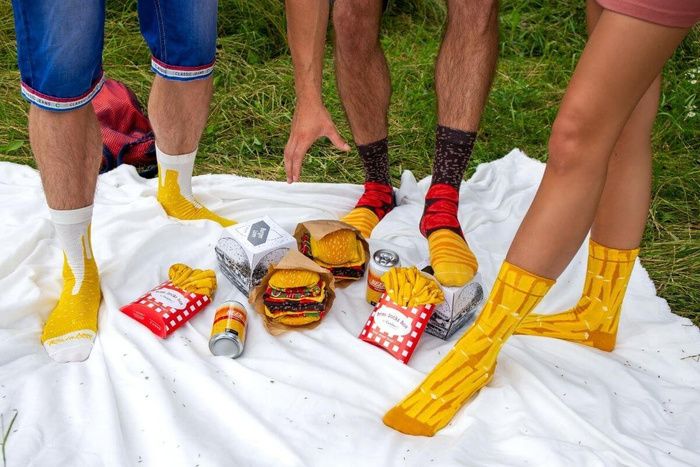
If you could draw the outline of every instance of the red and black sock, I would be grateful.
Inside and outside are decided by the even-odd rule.
[[[389,168],[388,139],[384,139],[365,145],[358,145],[358,152],[362,161],[365,173],[365,189],[364,193],[357,203],[356,207],[363,207],[372,210],[380,220],[395,206],[395,196],[391,184]]]
[[[420,224],[420,230],[426,238],[434,231],[440,229],[449,229],[463,236],[458,217],[459,189],[471,155],[476,137],[476,132],[467,132],[438,125],[436,132],[436,143],[431,186],[427,192],[424,211]]]

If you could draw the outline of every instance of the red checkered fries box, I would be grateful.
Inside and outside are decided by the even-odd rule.
[[[186,291],[173,285],[171,281],[166,281],[131,303],[120,308],[122,312],[138,321],[159,337],[164,338],[171,334],[205,307],[211,302],[209,296]]]
[[[374,345],[386,351],[406,365],[409,361],[418,343],[435,308],[435,304],[429,304],[412,307],[403,307],[394,302],[385,292],[371,314],[359,336],[359,339]]]

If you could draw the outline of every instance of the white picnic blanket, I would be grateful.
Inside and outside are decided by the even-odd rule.
[[[167,217],[156,199],[156,181],[142,179],[127,165],[100,177],[92,231],[104,298],[99,315],[99,338],[86,363],[61,365],[50,361],[39,342],[43,323],[58,299],[61,286],[61,253],[48,215],[37,171],[25,166],[0,162],[0,411],[6,428],[15,411],[19,413],[6,444],[7,466],[229,466],[260,465],[289,466],[411,465],[584,466],[700,466],[700,331],[687,320],[672,314],[639,263],[635,268],[624,304],[617,348],[611,354],[564,341],[514,335],[502,351],[494,379],[434,438],[409,437],[383,426],[382,415],[418,384],[461,334],[446,342],[425,334],[408,366],[356,338],[371,310],[364,300],[364,280],[340,291],[332,310],[317,329],[271,337],[252,312],[245,352],[238,360],[211,356],[207,346],[215,306],[210,306],[164,341],[118,309],[165,279],[169,265],[176,262],[218,269],[213,248],[222,231],[213,221],[180,222]],[[541,179],[544,165],[515,150],[502,159],[481,166],[461,190],[460,221],[479,262],[484,282],[488,289]],[[299,221],[342,217],[360,195],[362,187],[345,184],[288,184],[223,175],[196,176],[194,194],[217,213],[243,221],[266,213],[291,232]],[[400,205],[375,229],[370,248],[391,247],[408,263],[421,261],[428,252],[417,226],[429,180],[418,182],[406,171],[399,192]],[[581,293],[587,249],[584,245],[538,310],[552,313],[574,305]],[[233,288],[220,273],[216,304]]]

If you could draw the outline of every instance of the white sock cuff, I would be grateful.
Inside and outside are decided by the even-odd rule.
[[[156,143],[156,154],[158,162],[168,164],[184,164],[191,163],[195,160],[197,152],[196,148],[192,153],[177,155],[170,155],[165,153],[160,150]]]
[[[83,208],[68,210],[56,210],[49,208],[51,218],[54,224],[63,225],[71,225],[83,223],[90,220],[92,217],[94,205],[90,205]]]

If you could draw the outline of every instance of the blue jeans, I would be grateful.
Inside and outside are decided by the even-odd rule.
[[[75,109],[88,104],[101,88],[103,82],[102,55],[104,40],[105,0],[12,0],[14,12],[22,95],[34,105],[48,110],[63,111]],[[137,0],[140,29],[152,53],[151,67],[153,71],[167,79],[184,81],[205,78],[212,75],[216,48],[217,0]]]

